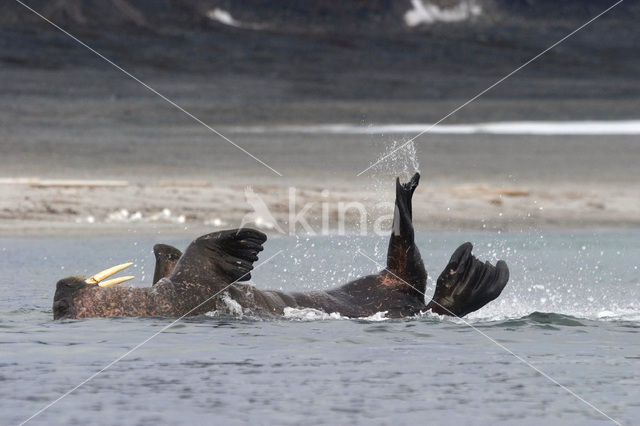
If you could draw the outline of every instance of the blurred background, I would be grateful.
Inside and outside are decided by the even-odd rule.
[[[312,201],[326,188],[346,198],[392,189],[390,177],[420,169],[431,201],[441,199],[430,214],[450,208],[440,219],[454,227],[469,227],[469,207],[476,210],[472,223],[480,217],[498,227],[522,226],[529,221],[536,226],[636,226],[639,222],[640,156],[638,110],[640,105],[639,2],[626,0],[469,105],[444,120],[442,130],[429,132],[361,176],[356,174],[614,4],[604,0],[402,0],[332,1],[104,0],[10,1],[0,4],[0,176],[4,181],[0,218],[12,221],[24,219],[70,222],[103,221],[110,212],[92,210],[86,200],[106,200],[113,211],[123,208],[149,214],[167,207],[197,221],[244,214],[242,187],[253,184],[259,194],[285,193],[288,186],[306,187]],[[274,170],[269,169],[120,71],[28,9],[27,5],[235,142]],[[536,121],[538,130],[464,131],[454,125]],[[122,180],[122,187],[64,187],[32,179]],[[606,132],[583,125],[585,120],[610,123]],[[205,212],[231,199],[220,214],[206,216]],[[564,131],[548,130],[549,122],[564,122]],[[277,194],[271,204],[287,203]],[[176,194],[186,198],[176,206]]]

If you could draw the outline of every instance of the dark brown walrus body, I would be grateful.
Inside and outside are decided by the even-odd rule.
[[[387,257],[387,267],[378,274],[365,276],[333,290],[301,293],[288,293],[258,289],[252,285],[239,283],[250,279],[250,272],[267,237],[263,233],[250,229],[222,231],[202,236],[189,245],[184,254],[171,246],[161,245],[154,247],[157,261],[153,287],[139,288],[119,286],[105,288],[86,283],[80,277],[69,277],[58,282],[53,304],[54,318],[70,318],[128,316],[161,316],[176,317],[201,314],[215,310],[229,309],[229,299],[238,303],[244,315],[267,316],[281,316],[286,307],[318,309],[328,313],[336,312],[349,317],[366,317],[386,310],[388,318],[410,316],[430,310],[440,314],[463,316],[478,309],[498,297],[508,280],[509,272],[505,262],[499,261],[496,266],[478,261],[471,253],[472,245],[466,242],[456,250],[437,281],[436,290],[432,300],[425,305],[426,272],[418,249],[414,242],[411,199],[419,180],[417,173],[407,184],[396,183],[396,207]]]

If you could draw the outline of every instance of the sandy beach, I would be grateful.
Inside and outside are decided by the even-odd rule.
[[[72,184],[49,187],[27,184],[0,184],[0,232],[5,236],[93,235],[138,233],[195,234],[241,226],[243,217],[253,212],[245,197],[244,186],[214,186],[210,183],[181,182],[104,187],[74,182]],[[507,230],[620,228],[640,226],[640,201],[637,196],[639,187],[614,191],[607,187],[589,190],[518,187],[502,187],[473,184],[454,186],[431,186],[427,184],[418,190],[414,205],[416,228],[423,230],[455,230],[474,229]],[[339,203],[360,202],[366,207],[369,222],[390,213],[391,206],[378,207],[381,199],[393,200],[391,188],[383,192],[340,188],[296,187],[297,213],[306,205],[311,204],[305,219],[317,234],[322,233],[322,204],[328,204],[331,229],[337,233],[340,213]],[[267,204],[278,224],[288,233],[289,203],[289,187],[263,185],[251,187]],[[345,230],[358,233],[361,214],[352,209],[345,212]],[[250,223],[266,232],[277,233],[272,222]],[[306,233],[300,223],[296,228],[297,232]]]

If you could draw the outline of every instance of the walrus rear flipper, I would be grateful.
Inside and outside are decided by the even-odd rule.
[[[190,244],[176,265],[170,277],[171,282],[184,284],[197,283],[217,287],[237,281],[248,281],[251,277],[250,272],[253,268],[253,262],[258,259],[258,253],[263,250],[262,244],[267,240],[266,234],[252,229],[245,228],[238,230],[230,230],[217,232],[201,236]]]
[[[153,280],[153,284],[155,284],[161,279],[170,275],[178,261],[182,255],[182,252],[176,248],[172,246],[164,244],[156,244],[153,249],[156,260],[155,270]]]
[[[412,196],[419,182],[420,175],[416,172],[409,182],[402,184],[396,178],[396,197],[393,224],[387,255],[387,269],[413,287],[406,286],[409,291],[414,291],[423,299],[426,286],[427,274],[419,251],[414,241],[414,230],[412,222]]]
[[[435,313],[461,317],[482,307],[499,296],[509,279],[509,271],[505,261],[499,260],[495,267],[488,262],[483,263],[474,257],[471,253],[473,246],[468,242],[460,246],[453,254],[448,264],[438,278],[434,295],[431,301],[427,306]]]

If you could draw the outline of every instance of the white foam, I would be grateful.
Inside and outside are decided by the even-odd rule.
[[[466,21],[472,17],[480,15],[482,11],[480,6],[476,4],[474,0],[461,0],[458,4],[453,7],[447,8],[442,8],[428,1],[418,0],[412,0],[411,3],[413,8],[406,12],[404,17],[406,25],[410,27],[414,27],[423,24],[432,24],[439,22],[449,23]]]
[[[347,319],[347,317],[344,317],[338,313],[331,313],[329,314],[321,310],[310,308],[300,308],[284,307],[284,318],[302,321],[315,321],[319,320],[340,319]]]
[[[319,125],[297,126],[269,126],[237,127],[232,131],[251,133],[291,133],[314,134],[345,134],[366,135],[389,134],[417,134],[423,132],[438,134],[490,134],[513,135],[640,135],[640,120],[621,120],[617,121],[523,121],[478,123],[472,124],[438,125],[434,127],[430,124],[390,124],[365,126],[341,123]]]
[[[241,305],[235,300],[230,296],[228,292],[225,292],[220,299],[224,304],[224,309],[231,315],[242,318],[244,312]]]
[[[301,321],[337,320],[344,320],[355,319],[376,322],[389,320],[386,317],[387,311],[378,312],[368,317],[352,318],[344,316],[337,312],[327,313],[324,311],[312,308],[302,308],[284,307],[284,318]]]
[[[591,303],[581,302],[570,305],[558,301],[559,297],[553,292],[548,292],[549,296],[543,303],[540,298],[522,295],[514,295],[501,298],[464,317],[464,321],[471,323],[481,323],[523,318],[535,312],[545,312],[574,317],[580,319],[606,321],[640,321],[640,306],[634,303],[630,303],[623,306],[614,303],[605,307],[596,307]],[[449,317],[443,317],[442,320],[453,320]]]
[[[614,310],[606,310],[598,312],[596,318],[600,320],[611,321],[631,321],[635,322],[640,321],[640,311],[634,308],[630,307],[628,308],[617,308]]]
[[[388,312],[389,311],[381,311],[383,312],[378,312],[370,316],[362,318],[359,319],[369,321],[376,322],[385,321],[389,319],[389,318],[385,317]]]

